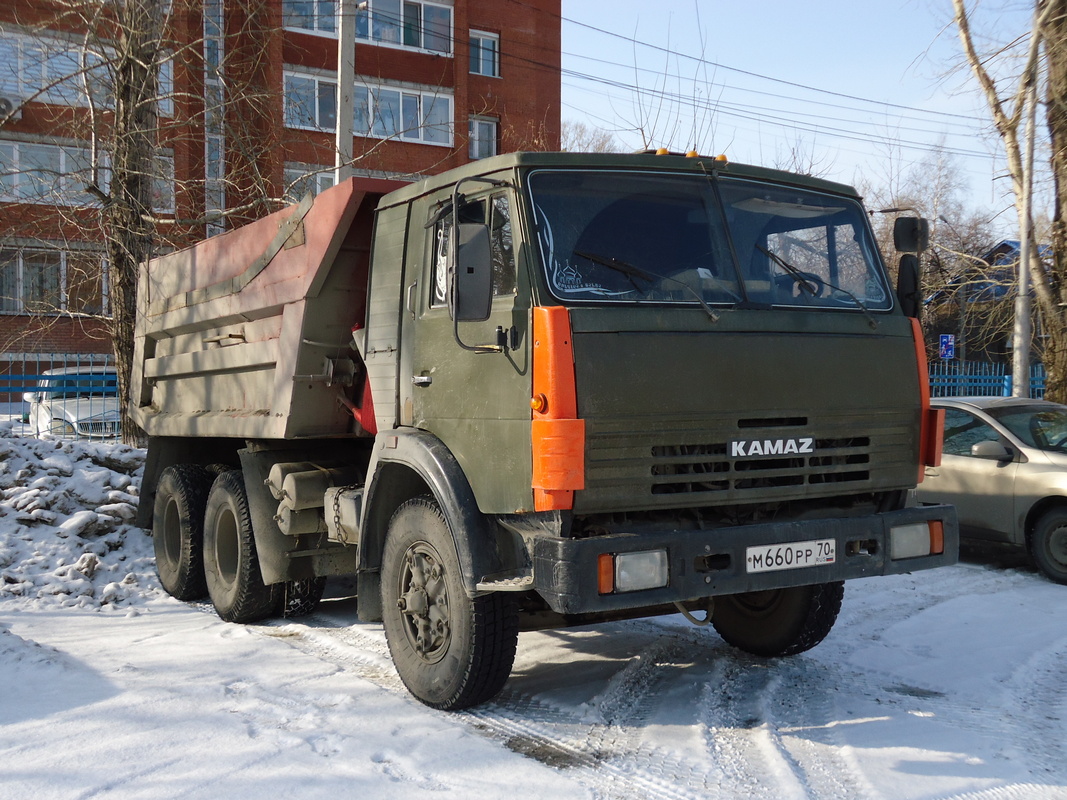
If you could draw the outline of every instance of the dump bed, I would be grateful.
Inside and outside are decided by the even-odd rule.
[[[213,436],[264,439],[363,435],[358,419],[362,381],[358,356],[351,347],[353,327],[364,323],[374,211],[380,197],[403,183],[356,178],[248,225],[142,264],[131,391],[131,415],[150,436]]]

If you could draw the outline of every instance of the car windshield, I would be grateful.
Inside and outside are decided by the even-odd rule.
[[[881,264],[860,205],[849,199],[808,190],[737,179],[710,180],[707,176],[640,172],[543,170],[531,175],[530,186],[541,254],[552,294],[563,302],[696,303],[838,309],[885,310],[893,307]]]
[[[1011,406],[986,410],[988,414],[999,422],[1025,444],[1038,449],[1055,452],[1067,452],[1067,406],[1049,403],[1031,405]]]
[[[40,390],[43,395],[50,399],[72,399],[94,397],[117,396],[117,376],[112,373],[98,373],[96,374],[74,374],[48,378],[44,381]]]

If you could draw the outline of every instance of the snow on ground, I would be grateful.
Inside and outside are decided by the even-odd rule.
[[[391,667],[380,626],[354,623],[354,603],[339,581],[316,616],[244,627],[221,623],[206,605],[180,603],[164,595],[155,579],[150,538],[129,523],[136,505],[143,452],[122,446],[24,438],[19,422],[0,422],[0,800],[91,798],[308,798],[433,796],[480,800],[518,793],[527,798],[1067,798],[1067,587],[1054,585],[1019,563],[1006,567],[986,559],[939,571],[849,583],[840,620],[828,639],[809,654],[770,663],[735,652],[713,634],[674,617],[521,635],[515,670],[500,699],[470,712],[452,715],[429,710],[404,693]]]

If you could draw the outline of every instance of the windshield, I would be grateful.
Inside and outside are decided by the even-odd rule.
[[[541,254],[552,294],[563,302],[691,303],[885,310],[893,306],[860,204],[845,198],[795,188],[728,178],[712,180],[702,175],[636,172],[544,170],[531,175],[530,186]]]
[[[1045,451],[1063,452],[1067,451],[1067,406],[1048,403],[1030,406],[1014,406],[986,409],[987,413],[998,421],[1025,444]]]
[[[46,379],[39,390],[42,394],[51,399],[70,399],[113,396],[117,396],[117,376],[112,373],[99,373],[78,375],[73,374]]]

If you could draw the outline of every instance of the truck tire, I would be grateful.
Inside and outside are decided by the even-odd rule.
[[[392,659],[405,686],[420,702],[440,710],[457,710],[484,702],[497,695],[508,678],[514,661],[518,632],[518,608],[510,595],[497,593],[471,598],[465,593],[455,545],[440,507],[431,496],[422,496],[403,503],[391,517],[383,554],[381,588],[384,627]]]
[[[211,486],[206,505],[204,529],[204,569],[208,593],[219,617],[226,621],[240,623],[256,622],[269,616],[276,606],[273,588],[263,583],[258,561],[244,480],[240,469],[220,473]]]
[[[167,593],[182,601],[198,600],[207,594],[202,558],[203,546],[203,522],[208,493],[215,475],[199,465],[180,464],[165,468],[158,481],[153,509],[152,533],[157,573],[162,586]]]
[[[840,610],[843,596],[843,582],[834,582],[809,586],[795,587],[716,597],[712,619],[713,627],[726,642],[739,649],[757,656],[772,657],[795,655],[810,649],[818,644],[827,636],[834,624]]]
[[[314,612],[318,606],[324,593],[326,582],[325,575],[313,578],[283,582],[275,585],[276,599],[275,613],[285,618],[305,616]]]
[[[1056,508],[1049,511],[1039,518],[1028,538],[1027,542],[1030,555],[1036,567],[1053,581],[1062,584],[1067,584],[1067,508]]]

